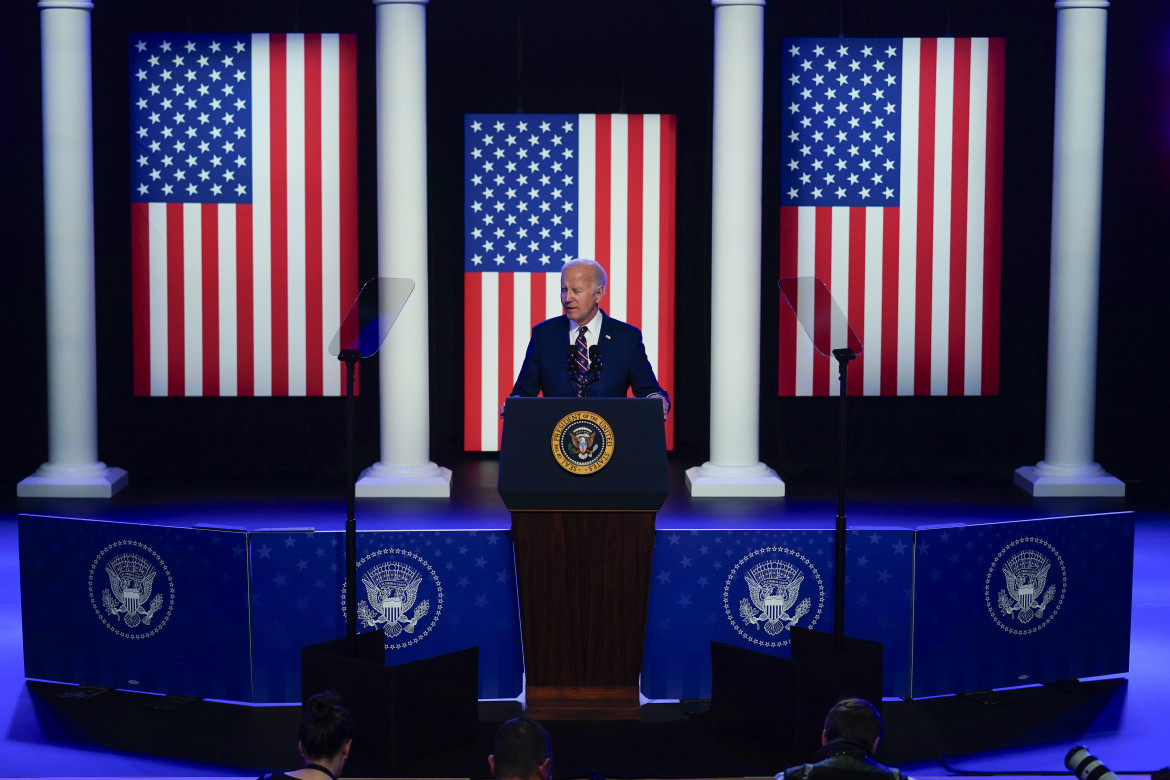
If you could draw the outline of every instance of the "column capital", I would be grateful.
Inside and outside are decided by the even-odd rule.
[[[1063,10],[1086,9],[1107,9],[1110,5],[1109,0],[1055,0],[1054,7],[1059,11]]]
[[[715,7],[726,6],[746,5],[749,6],[766,6],[766,0],[711,0],[711,5]]]
[[[401,4],[428,5],[429,0],[373,0],[373,4],[376,6],[380,5]]]
[[[39,0],[38,4],[38,8],[42,10],[55,9],[62,9],[83,10],[92,11],[94,7],[94,3],[89,0]]]

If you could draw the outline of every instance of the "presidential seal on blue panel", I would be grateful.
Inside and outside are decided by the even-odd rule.
[[[601,469],[609,462],[614,450],[614,440],[612,428],[603,417],[588,411],[578,411],[564,416],[554,428],[551,440],[552,453],[557,462],[566,470],[576,474],[591,474]]]
[[[1044,628],[1054,619],[1064,600],[1068,585],[1066,568],[1058,551],[1047,541],[1034,537],[1025,537],[1006,545],[993,561],[985,579],[985,601],[992,618],[999,627],[1009,633],[1019,635],[1032,634]]]
[[[357,565],[357,577],[360,582],[357,606],[357,621],[360,629],[381,629],[385,635],[385,649],[401,649],[418,643],[428,635],[439,620],[443,605],[443,587],[435,571],[428,562],[412,551],[401,549],[380,549],[360,559]],[[347,589],[343,583],[341,594],[342,613],[345,617]],[[365,600],[360,599],[364,591]]]
[[[764,547],[747,554],[731,569],[723,591],[723,603],[726,616],[737,633],[752,643],[766,647],[786,646],[791,640],[791,628],[796,625],[809,629],[818,622],[824,606],[824,586],[819,572],[805,556],[784,547]]]
[[[168,567],[154,550],[138,541],[122,540],[106,546],[94,560],[89,572],[88,583],[90,602],[100,621],[116,635],[126,639],[143,639],[158,633],[167,623],[174,608],[174,582]]]

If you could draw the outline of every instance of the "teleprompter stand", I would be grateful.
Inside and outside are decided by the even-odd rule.
[[[846,519],[845,512],[845,432],[848,365],[864,348],[824,284],[814,277],[792,277],[779,280],[781,292],[819,353],[838,360],[840,385],[838,496],[835,539],[833,634],[793,626],[791,630],[791,659],[712,642],[712,725],[727,738],[789,750],[793,759],[802,760],[816,751],[825,713],[841,697],[863,697],[880,708],[882,689],[882,644],[848,637],[844,632]]]
[[[346,434],[347,516],[345,528],[346,548],[346,636],[301,649],[302,699],[327,689],[334,691],[353,714],[360,748],[352,753],[347,768],[350,774],[369,777],[388,776],[391,770],[409,759],[476,740],[478,721],[478,647],[394,666],[385,665],[384,634],[380,631],[357,633],[357,555],[353,453],[354,422],[353,415],[354,380],[358,361],[376,355],[415,286],[411,280],[383,277],[366,282],[335,335],[328,350],[346,364]]]
[[[347,638],[352,642],[356,634],[356,556],[355,486],[353,462],[353,388],[357,361],[369,357],[377,353],[415,286],[412,280],[387,277],[379,277],[365,283],[329,345],[329,352],[346,364],[346,405],[347,517],[345,530],[346,542],[346,600]]]
[[[846,517],[845,504],[846,412],[848,363],[862,353],[863,346],[826,286],[821,280],[815,277],[784,277],[779,282],[781,293],[819,354],[836,358],[839,369],[840,397],[838,421],[838,473],[837,512],[835,528],[834,585],[834,632],[839,648],[844,635]]]

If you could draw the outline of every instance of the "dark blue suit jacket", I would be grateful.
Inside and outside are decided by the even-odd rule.
[[[604,319],[598,341],[598,354],[602,367],[598,381],[586,387],[586,397],[625,397],[631,387],[636,398],[658,393],[669,400],[669,396],[659,384],[648,360],[640,331],[635,327],[606,315],[603,310]],[[524,361],[510,395],[532,397],[542,393],[546,397],[576,397],[576,385],[571,382],[566,371],[567,351],[569,344],[570,320],[564,315],[540,323],[534,326]]]

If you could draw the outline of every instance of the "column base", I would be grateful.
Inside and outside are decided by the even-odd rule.
[[[1125,493],[1125,484],[1109,474],[1097,463],[1081,466],[1055,466],[1042,460],[1034,466],[1023,466],[1014,471],[1013,483],[1035,497],[1123,497]]]
[[[686,470],[686,483],[691,496],[696,497],[783,497],[785,493],[785,484],[774,471],[762,463],[744,467],[721,466],[708,462],[699,467],[693,467]]]
[[[128,485],[128,474],[124,469],[108,466],[101,462],[79,466],[63,466],[45,463],[34,474],[17,483],[17,496],[36,498],[110,498]]]
[[[439,467],[432,462],[414,466],[389,466],[379,462],[362,471],[356,483],[355,497],[416,497],[449,498],[452,472],[446,468]]]

